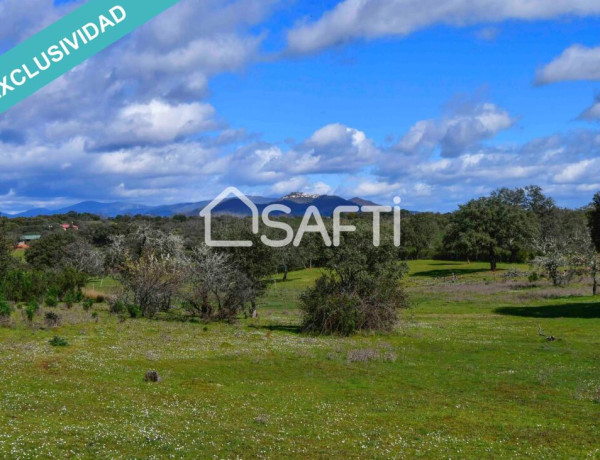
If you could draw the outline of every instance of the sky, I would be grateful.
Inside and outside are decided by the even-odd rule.
[[[0,211],[10,213],[38,207],[57,208],[85,200],[130,202],[154,205],[212,199],[230,185],[250,194],[277,197],[296,191],[366,198],[386,205],[400,195],[407,210],[451,211],[461,204],[501,187],[539,185],[563,207],[584,207],[600,189],[600,38],[600,1],[592,0],[181,0],[177,5],[0,116]],[[0,0],[0,54],[81,5],[84,1]]]

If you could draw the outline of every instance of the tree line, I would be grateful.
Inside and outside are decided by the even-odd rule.
[[[452,213],[403,213],[401,247],[395,247],[392,242],[391,219],[383,219],[383,240],[379,248],[372,245],[372,223],[368,216],[357,214],[345,216],[358,232],[344,234],[340,247],[326,247],[318,234],[307,234],[299,247],[271,248],[264,245],[251,231],[246,219],[222,216],[213,221],[213,231],[220,240],[253,240],[252,248],[210,248],[203,244],[204,224],[201,218],[181,216],[158,218],[143,216],[120,216],[109,220],[87,214],[15,219],[0,218],[0,297],[13,302],[42,301],[49,305],[64,302],[69,305],[82,300],[82,290],[91,278],[109,276],[119,281],[121,292],[109,301],[112,312],[149,317],[178,308],[190,315],[209,320],[233,320],[241,315],[256,316],[259,300],[266,291],[273,275],[280,273],[284,282],[290,269],[323,267],[324,273],[315,286],[305,292],[301,300],[305,331],[346,334],[359,329],[389,329],[394,323],[399,310],[407,306],[406,296],[398,282],[406,272],[405,260],[413,258],[433,258],[490,262],[490,270],[496,270],[499,262],[531,262],[556,285],[567,284],[575,275],[589,275],[597,292],[600,243],[600,192],[588,207],[576,210],[562,209],[537,186],[497,190],[488,196],[469,201]],[[41,233],[43,238],[32,243],[22,259],[13,256],[13,248],[20,235],[33,232]],[[59,223],[66,221],[76,223],[79,230],[63,230]],[[286,218],[287,223],[297,226],[300,219]],[[277,229],[271,229],[273,239],[280,237]]]

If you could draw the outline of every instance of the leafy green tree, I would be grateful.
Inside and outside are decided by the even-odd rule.
[[[471,258],[488,260],[492,271],[496,271],[498,261],[503,257],[508,257],[522,248],[535,232],[526,210],[514,201],[509,200],[501,193],[496,193],[491,196],[473,200],[461,206],[453,216],[449,231],[445,238],[445,246],[456,254]]]
[[[588,212],[588,224],[592,240],[597,252],[600,252],[600,191],[594,197]]]
[[[535,232],[533,236],[540,236],[542,239],[559,237],[561,233],[559,226],[559,209],[552,198],[545,195],[541,187],[535,185],[531,185],[526,187],[513,189],[502,188],[492,193],[492,197],[497,197],[509,204],[518,206],[527,211],[528,217],[531,221],[532,230]]]
[[[32,243],[31,247],[27,251],[25,256],[27,263],[35,269],[42,270],[50,268],[55,268],[60,266],[66,253],[66,248],[74,242],[74,237],[69,233],[56,233],[45,236],[38,240]]]
[[[420,259],[424,255],[432,249],[440,232],[440,229],[434,215],[429,213],[420,213],[403,220],[402,229],[402,244],[416,259]]]
[[[238,227],[235,235],[228,236],[227,239],[252,241],[253,247],[231,248],[224,248],[225,252],[229,254],[234,262],[236,267],[245,277],[245,281],[248,285],[246,292],[248,301],[250,305],[250,315],[255,317],[257,310],[257,300],[266,292],[269,282],[269,277],[277,272],[278,263],[277,254],[273,249],[262,243],[259,236],[254,234],[245,227]]]
[[[8,238],[4,235],[0,234],[0,280],[3,279],[10,268],[14,263],[14,259],[12,256],[12,245]]]

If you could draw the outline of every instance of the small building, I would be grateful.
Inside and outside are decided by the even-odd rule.
[[[79,227],[77,225],[73,224],[61,224],[61,228],[65,231],[70,230],[75,230],[75,231],[79,230]]]
[[[31,234],[29,235],[23,235],[20,240],[20,242],[15,246],[15,250],[16,249],[24,250],[29,249],[31,241],[35,241],[41,239],[41,235],[35,234]]]
[[[35,241],[41,239],[41,235],[35,234],[31,234],[29,235],[25,235],[21,237],[21,241],[24,242],[28,242]]]

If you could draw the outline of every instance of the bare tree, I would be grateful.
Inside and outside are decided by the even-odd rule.
[[[80,272],[93,276],[100,276],[104,270],[104,257],[102,252],[92,246],[88,243],[82,240],[78,240],[66,247],[63,259],[63,264]]]
[[[161,311],[167,311],[170,307],[173,299],[179,291],[185,279],[185,273],[181,261],[169,256],[160,258],[153,254],[146,254],[137,260],[127,262],[118,275],[127,293],[132,293],[134,303],[139,306],[144,316],[151,317]]]
[[[575,275],[590,275],[593,286],[593,296],[598,294],[598,275],[600,271],[600,255],[596,251],[590,235],[585,232],[577,232],[567,238],[544,238],[536,243],[536,248],[541,255],[534,260],[534,264],[545,271],[556,287],[568,284]]]
[[[187,282],[183,294],[186,306],[193,314],[198,314],[207,319],[215,317],[222,319],[229,319],[233,317],[241,310],[251,297],[252,284],[243,273],[238,270],[228,254],[222,253],[214,250],[204,245],[195,248],[187,259]]]
[[[176,235],[168,234],[148,226],[140,226],[127,237],[114,237],[111,246],[107,252],[107,264],[122,284],[124,289],[124,296],[126,301],[132,296],[133,303],[137,304],[145,317],[152,316],[161,311],[165,311],[170,308],[173,298],[177,296],[184,284],[186,275],[186,258],[184,257],[182,239]]]
[[[574,245],[567,239],[550,237],[534,240],[534,246],[539,255],[534,259],[533,264],[546,274],[550,279],[554,286],[563,286],[568,284],[572,279],[576,272],[576,266]]]

